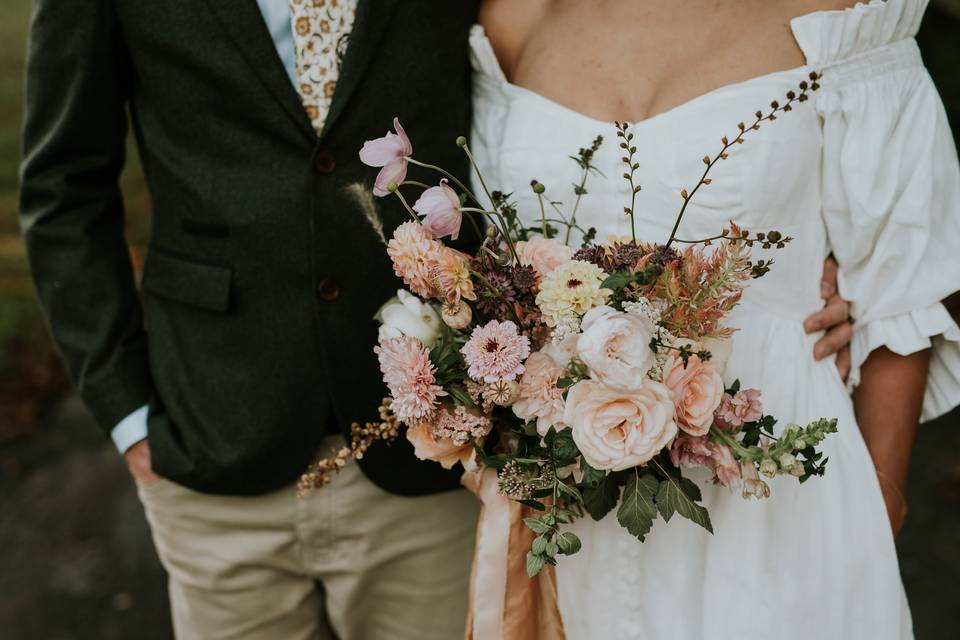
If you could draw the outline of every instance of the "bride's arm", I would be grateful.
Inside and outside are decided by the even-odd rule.
[[[920,418],[930,356],[930,349],[904,356],[897,355],[884,346],[871,353],[861,368],[861,381],[854,394],[855,411],[860,428],[876,468],[894,534],[899,533],[906,515],[906,484],[913,445]]]

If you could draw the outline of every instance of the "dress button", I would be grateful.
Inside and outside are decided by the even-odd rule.
[[[324,278],[319,283],[317,289],[317,294],[320,300],[327,302],[331,302],[336,300],[339,297],[340,291],[338,284],[331,278]]]
[[[322,174],[329,174],[333,172],[336,167],[336,160],[332,153],[325,151],[318,151],[314,157],[314,167],[317,173]]]

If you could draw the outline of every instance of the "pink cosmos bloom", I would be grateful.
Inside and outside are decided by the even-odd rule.
[[[463,214],[460,207],[460,200],[456,192],[447,185],[447,179],[441,179],[440,185],[426,189],[412,207],[416,212],[424,217],[423,224],[426,230],[437,238],[448,236],[453,240],[457,240],[461,226]]]
[[[473,380],[491,383],[500,380],[513,380],[524,371],[523,361],[530,355],[529,338],[518,333],[517,326],[511,321],[502,322],[493,320],[484,326],[475,328],[470,338],[461,350],[468,366],[468,374]]]
[[[408,159],[412,152],[412,145],[398,119],[394,118],[393,122],[396,133],[389,132],[383,137],[365,142],[359,154],[362,162],[370,167],[382,167],[375,181],[373,192],[378,198],[390,194],[388,186],[392,183],[399,184],[403,182],[406,176],[408,165]]]
[[[715,416],[717,423],[724,428],[739,428],[745,423],[758,421],[762,416],[762,405],[760,399],[760,391],[756,389],[744,389],[732,396],[728,393],[724,394]]]
[[[393,399],[391,407],[397,418],[402,422],[411,424],[432,418],[439,397],[447,394],[442,388],[436,384],[435,370],[425,346],[418,339],[407,337],[383,340],[374,350],[378,357],[383,378],[389,389]]]

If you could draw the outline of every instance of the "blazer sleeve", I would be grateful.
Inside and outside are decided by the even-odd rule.
[[[132,79],[131,66],[113,5],[109,0],[36,0],[29,35],[20,201],[21,223],[34,282],[54,339],[83,398],[99,424],[107,433],[126,416],[148,402],[151,389],[143,316],[124,233],[124,209],[118,181],[125,159],[126,111]]]

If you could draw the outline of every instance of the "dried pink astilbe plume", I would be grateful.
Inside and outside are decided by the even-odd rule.
[[[384,380],[390,390],[392,398],[391,409],[399,421],[409,424],[429,419],[434,415],[438,398],[447,394],[442,388],[436,384],[435,370],[425,346],[418,340],[408,337],[383,340],[374,350],[378,357]]]
[[[416,295],[425,298],[431,298],[439,293],[431,282],[431,269],[434,264],[436,256],[443,252],[444,247],[425,230],[422,225],[414,221],[409,221],[398,226],[388,244],[387,252],[392,261],[395,272]]]
[[[454,408],[444,407],[437,413],[432,426],[432,434],[436,440],[448,439],[456,445],[461,446],[484,437],[491,431],[492,423],[488,416],[469,410],[463,406],[458,405]]]
[[[760,400],[760,391],[756,389],[742,389],[732,396],[728,393],[725,393],[715,415],[717,425],[727,429],[740,427],[745,423],[754,422],[762,418],[762,404]]]
[[[396,133],[389,132],[383,137],[365,142],[359,154],[362,162],[370,167],[383,167],[376,178],[373,192],[375,196],[382,197],[390,194],[390,184],[400,185],[406,177],[408,166],[408,159],[412,154],[412,145],[397,117],[393,122]]]
[[[474,380],[490,383],[500,380],[513,380],[524,371],[523,361],[530,355],[530,346],[528,337],[519,334],[517,327],[512,321],[501,322],[493,319],[487,324],[474,330],[470,338],[461,350],[468,366],[468,375]]]

